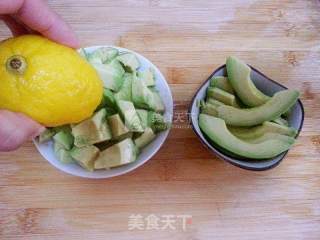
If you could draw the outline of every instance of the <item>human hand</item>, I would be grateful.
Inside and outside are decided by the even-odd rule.
[[[79,45],[78,41],[74,34],[68,26],[56,13],[52,11],[44,1],[40,0],[0,0],[0,19],[2,19],[10,29],[14,36],[31,33],[38,33],[52,40],[68,46],[76,49]],[[4,110],[0,110],[0,151],[9,151],[14,150],[21,146],[26,141],[39,135],[45,128],[25,115]]]

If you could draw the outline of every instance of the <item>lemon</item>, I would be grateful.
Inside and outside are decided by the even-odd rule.
[[[101,101],[102,97],[103,87],[102,82],[93,67],[89,64],[73,49],[63,46],[37,35],[25,35],[15,38],[10,38],[0,43],[0,109],[5,109],[26,114],[38,122],[46,126],[51,127],[72,123],[77,123],[91,116]]]

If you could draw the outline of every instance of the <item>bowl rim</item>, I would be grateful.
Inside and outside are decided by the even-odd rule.
[[[171,130],[169,127],[166,131],[162,132],[163,136],[163,139],[160,144],[157,145],[149,156],[132,167],[120,172],[115,173],[111,173],[107,176],[103,175],[104,176],[94,175],[95,171],[91,172],[88,172],[85,170],[88,174],[76,173],[73,171],[60,168],[56,162],[50,161],[40,149],[40,145],[35,138],[33,142],[37,150],[43,158],[47,161],[53,166],[60,171],[76,177],[91,179],[105,179],[123,175],[135,170],[153,158],[154,156],[160,149],[166,141]],[[118,49],[121,52],[129,52],[135,54],[138,58],[144,59],[149,65],[155,69],[157,75],[159,75],[163,80],[163,84],[168,91],[170,105],[170,109],[167,110],[169,115],[167,119],[172,123],[173,119],[174,103],[171,89],[165,77],[157,66],[147,58],[140,54],[132,50],[117,46],[113,45],[94,45],[90,46],[81,47],[80,49],[97,49],[103,47],[109,47]],[[104,169],[100,171],[108,171],[108,169]],[[153,139],[156,140],[157,138]],[[122,166],[118,167],[121,168]]]
[[[215,155],[219,158],[233,165],[241,168],[246,170],[255,171],[262,171],[269,170],[279,165],[283,160],[288,153],[290,149],[280,154],[282,157],[278,161],[273,164],[269,165],[265,167],[258,168],[240,164],[223,157],[221,156],[225,156],[229,158],[236,159],[233,157],[226,154],[222,152],[218,149],[204,141],[204,136],[201,135],[195,127],[195,124],[192,117],[192,110],[197,97],[199,93],[202,89],[213,76],[218,72],[226,68],[226,64],[223,64],[215,70],[213,72],[200,86],[197,90],[192,99],[188,110],[189,122],[191,122],[192,130],[197,136],[201,142],[211,153]],[[302,102],[299,97],[297,101],[301,109],[302,115],[302,119],[296,136],[294,137],[297,139],[303,127],[304,121],[305,112],[304,107]],[[281,84],[270,78],[260,71],[250,65],[248,65],[251,69],[265,78],[277,85],[285,89],[289,89],[287,87]],[[237,159],[239,161],[245,161],[241,159]]]

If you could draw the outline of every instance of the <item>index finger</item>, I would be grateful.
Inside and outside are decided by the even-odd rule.
[[[55,41],[69,46],[75,48],[79,47],[79,43],[76,37],[73,32],[65,22],[53,11],[49,7],[44,1],[40,0],[0,0],[0,14],[11,14],[30,28]]]

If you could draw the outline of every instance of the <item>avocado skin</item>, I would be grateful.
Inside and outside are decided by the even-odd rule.
[[[251,68],[246,64],[236,57],[231,56],[227,58],[226,65],[228,76],[229,81],[235,91],[237,95],[243,103],[250,107],[254,107],[262,105],[270,99],[270,97],[264,94],[258,89],[256,87],[252,81],[250,77],[251,72]]]
[[[230,106],[225,105],[217,107],[218,117],[225,120],[226,124],[233,126],[241,126],[248,127],[258,125],[266,121],[270,121],[279,117],[294,105],[298,99],[299,95],[299,92],[294,90],[285,90],[276,93],[271,99],[261,106],[247,109],[240,109]]]
[[[274,139],[268,140],[258,143],[249,143],[242,140],[236,137],[230,133],[226,126],[225,122],[221,119],[217,118],[204,114],[199,114],[199,125],[204,134],[221,147],[237,155],[251,159],[268,159],[276,156],[288,150],[292,146],[292,142],[283,141],[283,139]]]

